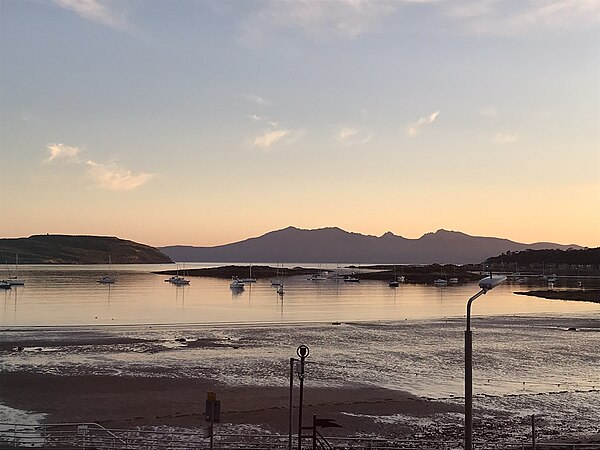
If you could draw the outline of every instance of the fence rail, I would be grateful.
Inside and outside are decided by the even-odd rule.
[[[194,431],[176,431],[160,429],[108,429],[96,423],[76,423],[33,425],[6,423],[0,423],[0,449],[11,448],[48,448],[102,450],[201,450],[210,448],[209,438],[204,430]],[[463,450],[463,441],[397,440],[366,438],[326,437],[325,440],[333,450]],[[231,434],[221,433],[214,436],[214,450],[287,450],[289,445],[288,435],[274,434]],[[536,443],[535,450],[600,450],[600,443],[542,443]],[[533,450],[531,443],[474,442],[474,450]],[[308,450],[312,447],[312,439],[306,439],[303,447]],[[297,440],[291,444],[293,449],[297,448]]]

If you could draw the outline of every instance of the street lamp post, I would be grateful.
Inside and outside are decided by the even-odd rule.
[[[304,366],[306,357],[309,355],[309,348],[305,345],[300,345],[297,349],[297,354],[300,358],[300,370],[298,374],[300,380],[299,393],[298,422],[298,450],[302,450],[302,420],[303,398]]]
[[[490,276],[482,279],[479,283],[480,291],[470,298],[467,303],[466,312],[465,347],[465,450],[472,450],[473,446],[472,437],[472,427],[473,423],[472,410],[472,335],[470,327],[470,320],[471,306],[474,300],[483,295],[506,280],[506,276],[492,276],[490,273]]]

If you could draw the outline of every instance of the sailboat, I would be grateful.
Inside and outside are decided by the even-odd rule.
[[[256,278],[253,278],[252,275],[252,266],[250,263],[249,272],[249,277],[247,278],[243,278],[238,281],[240,281],[244,283],[256,283]]]
[[[104,276],[97,280],[98,283],[103,284],[114,284],[116,281],[113,274],[112,273],[112,269],[111,258],[110,253],[108,257],[109,265],[109,269],[110,275],[108,275]]]
[[[444,287],[448,285],[448,281],[446,278],[446,276],[445,271],[443,266],[441,266],[441,268],[442,278],[435,279],[433,283],[435,285],[433,286]]]
[[[276,280],[271,280],[271,286],[275,287],[279,287],[283,285],[282,284],[279,269],[279,263],[276,268]]]
[[[5,280],[3,280],[4,282],[9,284],[9,286],[22,286],[25,284],[24,280],[19,279],[17,274],[14,276],[10,276]],[[18,273],[18,262],[19,262],[18,258],[18,254],[16,254],[15,273]]]
[[[394,266],[394,275],[393,279],[389,281],[388,286],[392,288],[396,288],[399,287],[399,283],[398,278],[396,274],[396,266]]]

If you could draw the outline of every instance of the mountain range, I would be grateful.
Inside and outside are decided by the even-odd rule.
[[[410,239],[388,232],[379,237],[350,232],[334,227],[309,230],[290,226],[284,229],[273,231],[260,236],[229,244],[210,247],[200,247],[180,245],[162,247],[158,248],[173,260],[183,262],[220,262],[343,263],[382,263],[413,264],[452,263],[456,264],[479,263],[490,257],[499,255],[508,251],[514,252],[529,249],[582,249],[580,245],[564,245],[546,242],[539,242],[528,244],[516,242],[507,239],[492,237],[471,236],[461,232],[440,229],[434,233],[427,233],[417,239]]]

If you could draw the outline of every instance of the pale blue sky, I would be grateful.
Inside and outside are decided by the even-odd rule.
[[[114,235],[155,245],[180,244],[212,245],[238,240],[290,225],[308,228],[337,225],[347,230],[378,235],[388,230],[410,238],[441,228],[530,242],[542,240],[600,246],[600,0],[556,0],[287,1],[202,1],[0,0],[1,236],[53,233]]]

